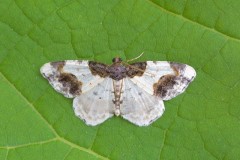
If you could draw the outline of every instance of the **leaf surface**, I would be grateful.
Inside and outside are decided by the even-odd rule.
[[[239,15],[240,1],[234,0],[224,1],[206,0],[136,0],[114,0],[110,1],[68,0],[53,1],[49,0],[38,1],[8,0],[0,2],[0,125],[0,158],[9,160],[22,159],[70,160],[77,159],[112,159],[116,160],[127,159],[192,159],[240,159],[240,125],[239,120],[240,116],[240,86],[239,82],[240,78],[240,24]],[[134,58],[143,52],[145,54],[137,61],[154,60],[162,60],[174,61],[189,64],[197,70],[197,77],[185,93],[165,103],[166,110],[163,116],[150,126],[146,127],[138,127],[118,117],[111,118],[104,123],[96,127],[87,126],[73,114],[72,101],[55,92],[48,83],[40,74],[39,69],[46,62],[71,59],[86,59],[99,61],[105,63],[111,63],[111,59],[116,56],[126,59]]]

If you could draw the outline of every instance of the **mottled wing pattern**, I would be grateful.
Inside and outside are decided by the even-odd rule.
[[[114,115],[114,105],[112,101],[114,98],[113,90],[112,79],[108,78],[105,78],[103,82],[98,84],[93,88],[84,94],[81,94],[81,95],[74,98],[73,105],[74,111],[76,116],[77,116],[84,121],[85,121],[86,124],[94,126],[103,122]]]
[[[88,61],[68,60],[67,61],[63,61],[47,63],[46,64],[42,66],[40,70],[42,75],[46,78],[56,91],[62,93],[65,97],[72,98],[86,92],[94,87],[99,83],[100,83],[105,79],[97,75],[93,75],[92,72],[89,67]]]
[[[192,82],[196,75],[195,71],[192,67],[185,64],[176,63],[164,61],[147,61],[146,64],[147,64],[143,74],[140,76],[134,76],[134,77],[130,79],[138,86],[144,90],[148,93],[152,95],[154,95],[162,99],[163,100],[169,100],[184,92],[190,82]],[[140,62],[138,63],[142,63],[144,62]]]
[[[163,113],[165,108],[162,100],[155,96],[153,96],[137,85],[130,80],[130,78],[125,78],[123,84],[122,103],[120,108],[121,116],[131,122],[139,126],[146,126],[150,124],[160,117]]]
[[[139,126],[146,126],[150,124],[160,117],[163,113],[165,108],[164,107],[163,100],[168,100],[184,92],[190,82],[192,82],[196,75],[195,71],[192,67],[185,64],[176,63],[164,61],[151,61],[134,63],[126,66],[122,64],[118,57],[111,66],[92,61],[85,61],[71,60],[47,63],[41,67],[41,73],[46,78],[56,91],[62,93],[65,97],[74,98],[73,105],[75,114],[87,124],[93,126],[103,122],[115,114],[120,115],[125,119]],[[120,86],[112,81],[117,81],[121,80]]]

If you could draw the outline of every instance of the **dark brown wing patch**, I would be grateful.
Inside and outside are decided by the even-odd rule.
[[[68,73],[61,73],[58,79],[59,82],[62,83],[63,87],[65,88],[69,88],[69,93],[71,93],[73,95],[80,95],[81,93],[82,82],[79,81],[75,75]]]
[[[144,74],[147,64],[146,62],[136,62],[138,63],[133,63],[128,66],[127,69],[127,76],[131,78],[133,78],[135,76],[142,76]]]
[[[58,62],[51,62],[50,64],[53,68],[57,69],[57,71],[61,72],[65,64],[65,61],[60,61]]]
[[[158,82],[153,85],[154,91],[154,95],[158,96],[162,98],[166,97],[167,95],[167,93],[169,89],[173,89],[173,86],[178,82],[174,81],[176,80],[176,76],[174,75],[164,75],[166,76],[162,76],[159,80]]]
[[[169,62],[170,66],[176,73],[176,75],[180,75],[181,74],[185,71],[186,65],[187,64],[183,64],[174,62]]]
[[[191,78],[186,75],[185,72],[187,65],[178,63],[170,62],[169,61],[170,66],[175,72],[175,74],[174,75],[170,74],[162,76],[158,81],[158,82],[153,85],[154,95],[155,95],[162,98],[164,100],[168,100],[176,96],[184,91],[192,80],[193,80],[195,76],[194,74]]]
[[[107,71],[107,68],[108,66],[102,63],[94,62],[95,61],[90,61],[88,62],[89,68],[90,70],[93,75],[99,75],[99,76],[104,78],[108,76],[109,75]]]
[[[56,69],[56,71],[53,75],[48,78],[51,78],[57,80],[58,82],[62,84],[62,90],[69,93],[74,97],[81,94],[81,92],[82,82],[78,80],[76,76],[70,73],[65,72],[64,73],[63,68],[65,65],[65,61],[61,61],[57,62],[54,62],[50,63],[52,67]]]

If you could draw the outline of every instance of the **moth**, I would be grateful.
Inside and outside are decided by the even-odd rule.
[[[41,67],[40,72],[49,82],[56,91],[68,98],[73,98],[73,108],[75,115],[84,121],[88,125],[94,126],[103,122],[114,115],[120,116],[138,126],[147,126],[162,116],[165,109],[163,101],[171,99],[184,92],[188,86],[196,76],[195,69],[188,65],[179,63],[164,61],[153,61],[137,62],[129,64],[118,57],[112,59],[112,65],[103,64],[99,62],[84,60],[70,60],[46,63]]]

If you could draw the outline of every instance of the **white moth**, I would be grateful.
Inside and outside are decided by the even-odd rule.
[[[121,116],[125,119],[139,126],[147,126],[162,116],[164,109],[165,111],[163,100],[169,100],[184,92],[190,82],[192,82],[196,75],[195,71],[192,67],[185,64],[163,61],[152,61],[140,62],[129,64],[125,63],[119,58],[114,58],[112,66],[97,62],[84,60],[70,60],[47,63],[40,68],[41,74],[46,78],[56,91],[61,93],[68,98],[74,98],[73,103],[73,108],[76,116],[83,120],[88,125],[96,126],[114,115]]]

